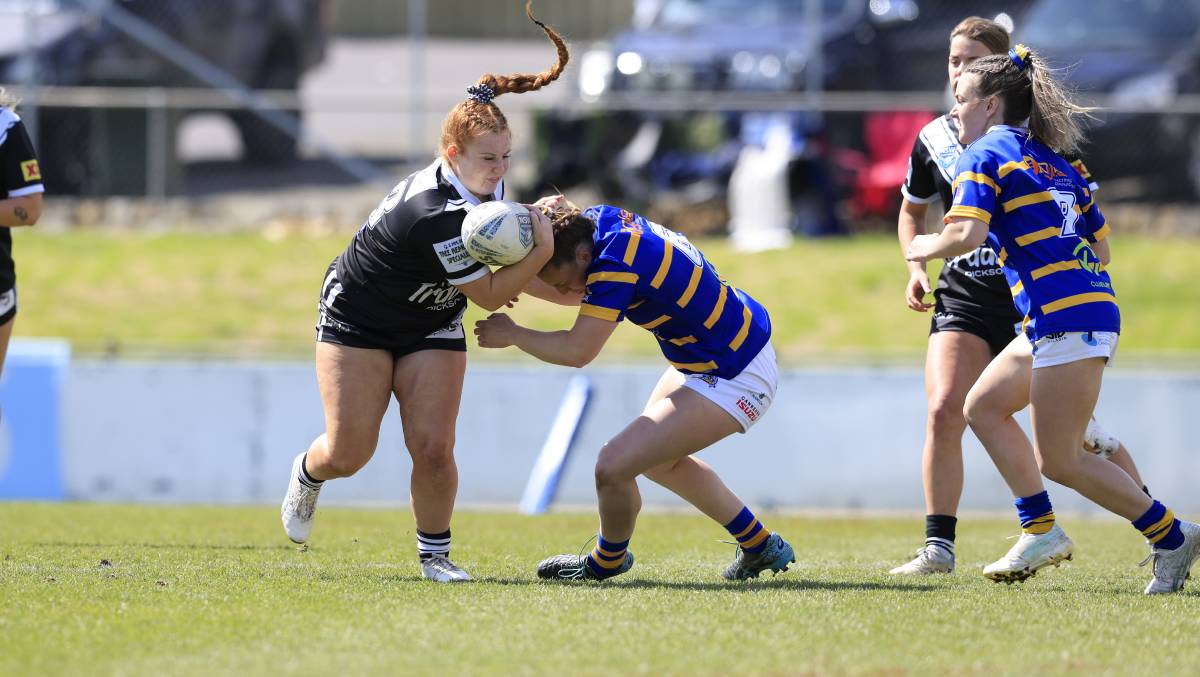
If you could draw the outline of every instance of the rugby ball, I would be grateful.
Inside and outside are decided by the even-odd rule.
[[[519,262],[529,253],[533,246],[532,219],[526,207],[517,203],[506,201],[489,201],[476,206],[469,210],[463,221],[461,235],[467,253],[480,262],[493,266],[505,266]]]

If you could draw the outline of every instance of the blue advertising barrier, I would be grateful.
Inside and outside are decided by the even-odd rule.
[[[70,358],[70,347],[66,341],[14,339],[10,345],[0,381],[0,499],[62,500],[65,496],[62,468],[61,421],[62,388]]]

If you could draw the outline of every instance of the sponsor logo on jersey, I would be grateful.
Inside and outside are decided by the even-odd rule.
[[[1081,334],[1081,338],[1084,343],[1090,346],[1094,347],[1098,345],[1098,341],[1093,334],[1094,333],[1089,331]]]
[[[1056,332],[1045,335],[1042,340],[1048,343],[1059,342],[1063,341],[1066,337],[1066,332]]]
[[[427,336],[426,339],[458,339],[465,338],[465,332],[462,325],[461,314],[443,327]]]
[[[718,384],[718,377],[711,375],[705,374],[701,374],[696,376],[697,378],[707,384],[711,388],[716,388]]]
[[[407,300],[417,305],[425,304],[426,310],[444,310],[454,306],[462,295],[458,288],[445,281],[439,282],[426,282],[421,284],[413,294]]]
[[[938,153],[937,159],[941,167],[948,170],[954,166],[960,155],[959,149],[954,146],[947,146]]]
[[[761,415],[760,410],[745,396],[741,396],[737,402],[738,408],[745,413],[748,419],[752,422],[756,421]]]
[[[4,314],[10,311],[16,304],[16,299],[15,288],[0,294],[0,314]]]
[[[466,250],[461,237],[454,238],[433,244],[435,253],[448,273],[455,273],[466,269],[477,263]]]
[[[39,165],[37,159],[32,159],[20,163],[20,166],[24,181],[28,182],[35,181],[40,181],[42,178]]]
[[[963,272],[970,276],[1003,274],[997,253],[989,245],[984,244],[968,253],[956,256],[947,260],[947,265]]]
[[[1066,177],[1066,174],[1050,163],[1044,162],[1039,162],[1029,155],[1023,157],[1025,167],[1037,175],[1043,175],[1048,179],[1052,180],[1062,177]]]
[[[1101,273],[1101,264],[1097,257],[1086,241],[1081,240],[1074,250],[1073,255],[1079,260],[1081,268],[1097,276]]]

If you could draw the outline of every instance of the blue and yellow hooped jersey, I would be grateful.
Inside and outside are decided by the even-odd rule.
[[[738,375],[769,341],[771,329],[767,311],[748,295],[728,284],[687,238],[631,212],[607,205],[590,207],[582,213],[596,224],[593,260],[587,271],[587,288],[579,314],[615,322],[625,318],[653,333],[670,365],[685,373],[702,373],[730,379]]]
[[[958,161],[953,189],[953,204],[945,218],[962,217],[978,219],[989,226],[988,243],[998,254],[1018,310],[1024,314],[1024,332],[1033,339],[1052,333],[1068,331],[1120,331],[1120,316],[1111,280],[1089,244],[1105,238],[1110,232],[1086,179],[1070,164],[1022,128],[998,125],[971,144]]]

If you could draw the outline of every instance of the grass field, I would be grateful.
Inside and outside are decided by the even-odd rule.
[[[1076,561],[1009,588],[981,578],[978,568],[1007,550],[1015,519],[964,519],[959,526],[959,571],[934,578],[896,579],[882,572],[910,555],[920,536],[919,519],[763,515],[768,524],[795,544],[800,561],[787,573],[748,583],[726,583],[717,576],[733,549],[716,541],[726,534],[703,518],[671,514],[644,514],[632,546],[639,560],[631,573],[606,583],[538,583],[532,567],[544,555],[578,550],[596,525],[591,514],[561,514],[539,517],[467,512],[456,515],[454,556],[479,579],[474,583],[443,587],[419,579],[409,514],[392,510],[322,509],[311,548],[304,552],[283,540],[276,509],[34,504],[0,504],[0,674],[574,674],[1194,674],[1200,659],[1200,585],[1167,598],[1141,595],[1149,573],[1135,566],[1145,548],[1130,526],[1114,520],[1063,519],[1077,546]]]
[[[310,356],[316,296],[326,265],[347,243],[351,233],[269,239],[254,233],[215,234],[75,231],[56,235],[21,229],[15,239],[21,307],[16,336],[61,336],[71,340],[77,354],[190,354],[251,357]],[[930,316],[912,312],[903,306],[903,289],[907,276],[895,238],[877,235],[849,239],[798,241],[789,249],[753,255],[734,253],[723,240],[699,243],[723,275],[764,302],[773,316],[775,345],[785,363],[819,360],[898,360],[919,364],[924,352]],[[1115,240],[1113,274],[1124,321],[1121,345],[1122,360],[1194,359],[1200,348],[1200,313],[1181,311],[1200,308],[1200,286],[1192,283],[1196,261],[1200,261],[1200,240],[1128,238]],[[604,359],[658,358],[657,346],[641,330],[625,323],[610,343]],[[539,328],[569,326],[575,312],[528,298],[513,312]],[[474,357],[514,359],[517,351],[473,351]],[[482,313],[473,306],[467,315],[469,324]]]

